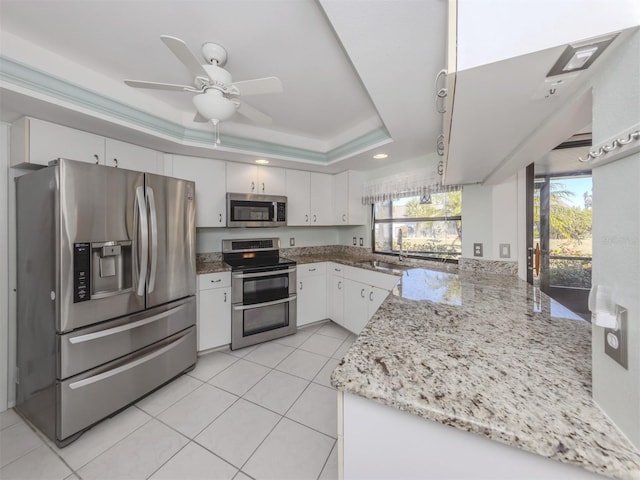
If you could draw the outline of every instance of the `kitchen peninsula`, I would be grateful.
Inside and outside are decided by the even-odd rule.
[[[640,455],[591,398],[591,326],[583,320],[557,317],[552,314],[550,299],[516,277],[463,272],[456,273],[437,271],[437,267],[405,269],[400,282],[375,314],[332,375],[332,382],[344,395],[343,426],[339,425],[339,436],[344,434],[345,478],[362,478],[375,474],[382,478],[389,471],[401,476],[417,474],[424,478],[473,478],[592,478],[588,472],[533,456],[495,442],[488,442],[482,437],[613,478],[640,478]],[[443,425],[478,434],[477,439]]]

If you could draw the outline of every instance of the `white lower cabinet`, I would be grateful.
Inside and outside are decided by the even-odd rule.
[[[329,262],[327,268],[327,314],[332,320],[355,334],[359,334],[387,297],[391,289],[398,282],[399,278],[395,276]]]
[[[326,262],[298,265],[297,270],[297,325],[301,326],[327,318],[327,294],[326,271]]]
[[[387,288],[388,285],[393,282],[397,283],[398,278],[391,275],[381,274],[388,278],[379,279],[377,272],[367,272],[376,275],[376,280],[382,280],[383,288],[366,283],[360,282],[347,277],[352,270],[356,270],[359,277],[367,270],[349,268],[345,273],[345,277],[343,280],[343,309],[342,326],[355,334],[359,334],[387,297],[392,287]]]
[[[344,326],[344,289],[343,266],[335,263],[329,262],[327,265],[327,316],[333,321],[339,325]]]
[[[229,272],[198,275],[198,320],[197,324],[198,338],[198,352],[230,344],[231,340],[231,289],[230,284],[231,276]]]

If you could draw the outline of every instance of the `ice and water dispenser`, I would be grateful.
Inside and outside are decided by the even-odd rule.
[[[89,243],[74,243],[74,303],[76,303],[123,293],[131,290],[133,279],[132,271],[133,267],[132,240],[112,241]]]

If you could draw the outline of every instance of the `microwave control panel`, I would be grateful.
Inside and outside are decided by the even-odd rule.
[[[286,208],[286,203],[284,202],[277,202],[277,204],[276,221],[281,222],[287,221],[286,220],[286,212],[285,214]]]

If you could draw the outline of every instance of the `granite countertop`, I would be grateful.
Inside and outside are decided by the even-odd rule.
[[[404,267],[400,281],[365,328],[332,374],[332,384],[340,390],[367,398],[404,411],[598,473],[616,478],[640,478],[640,454],[594,402],[591,396],[591,326],[526,283],[512,276],[440,271],[432,269]]]
[[[198,275],[212,273],[216,273],[228,271],[231,272],[231,267],[227,264],[221,261],[202,261],[197,263],[196,272]]]

